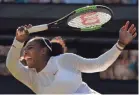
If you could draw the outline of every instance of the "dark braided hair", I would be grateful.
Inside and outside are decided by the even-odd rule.
[[[34,37],[34,39],[33,37],[34,41],[38,42],[42,48],[45,47],[47,47],[49,51],[48,50],[48,55],[53,56],[57,56],[66,52],[67,50],[67,48],[64,41],[63,41],[61,37],[57,37],[53,38],[50,42],[47,38],[41,37]]]

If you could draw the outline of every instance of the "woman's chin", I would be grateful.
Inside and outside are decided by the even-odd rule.
[[[33,66],[28,66],[29,68],[33,68]]]
[[[33,68],[34,66],[33,65],[33,61],[30,59],[26,60],[26,61],[29,68]]]
[[[28,65],[28,68],[34,68],[34,66],[30,65]]]
[[[34,66],[29,63],[27,63],[27,66],[30,68],[34,68]]]

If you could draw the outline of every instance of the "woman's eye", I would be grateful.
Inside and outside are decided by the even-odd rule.
[[[28,47],[27,49],[29,50],[33,48],[34,47]]]

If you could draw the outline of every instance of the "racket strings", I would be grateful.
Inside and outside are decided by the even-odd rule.
[[[92,13],[88,12],[88,13],[83,14],[75,17],[72,19],[68,21],[68,25],[72,27],[81,28],[91,27],[95,27],[95,26],[104,24],[111,19],[111,16],[108,14],[107,13],[97,12],[94,14],[94,12]]]

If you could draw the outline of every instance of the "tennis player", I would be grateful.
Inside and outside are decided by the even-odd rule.
[[[64,49],[63,49],[62,45],[58,44],[55,42],[51,42],[47,39],[42,37],[37,37],[30,39],[27,43],[24,48],[24,52],[23,56],[26,60],[27,66],[24,66],[19,59],[20,59],[20,53],[23,46],[29,35],[25,28],[30,28],[30,24],[29,26],[23,26],[19,27],[16,31],[16,36],[11,47],[7,57],[6,64],[7,67],[14,77],[20,81],[34,91],[34,93],[41,94],[94,94],[100,94],[92,89],[85,83],[82,81],[81,72],[88,73],[100,72],[105,70],[114,63],[114,62],[121,53],[125,46],[131,42],[136,36],[137,35],[136,30],[136,28],[133,23],[129,28],[129,21],[127,21],[125,25],[121,28],[119,34],[119,38],[117,42],[110,50],[96,58],[90,58],[88,59],[72,53],[63,53]]]

